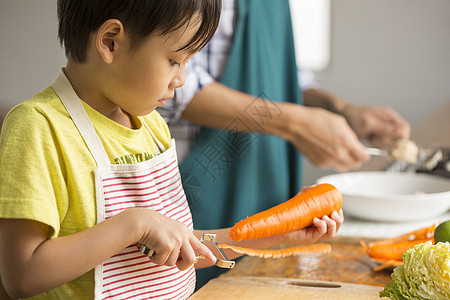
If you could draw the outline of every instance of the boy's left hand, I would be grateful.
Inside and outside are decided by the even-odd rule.
[[[313,243],[319,240],[329,239],[334,237],[338,231],[344,221],[344,217],[342,209],[338,211],[340,212],[334,211],[329,218],[329,216],[325,216],[320,219],[316,218],[313,221],[313,225],[299,230],[288,233],[282,234],[276,237],[279,239],[279,243],[294,244],[308,244]]]

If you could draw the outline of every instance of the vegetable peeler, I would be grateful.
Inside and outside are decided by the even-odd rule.
[[[215,248],[219,251],[223,258],[223,260],[218,258],[216,258],[215,266],[222,268],[226,268],[231,269],[235,266],[235,261],[233,261],[229,260],[226,254],[224,253],[223,249],[219,248],[216,239],[216,234],[210,234],[204,233],[199,241],[202,243],[206,240],[206,241],[210,241],[214,244]],[[199,259],[204,257],[200,255],[196,257],[196,263]]]
[[[223,258],[224,259],[216,258],[215,266],[222,268],[232,269],[235,265],[235,261],[233,261],[229,260],[227,256],[222,249],[218,247],[218,244],[216,240],[216,234],[212,234],[204,233],[199,241],[204,244],[204,241],[211,241],[222,256]],[[154,254],[154,250],[148,249],[145,245],[141,244],[136,245],[138,246],[139,251],[145,255],[150,257]],[[195,264],[200,258],[204,258],[204,257],[200,255],[196,257]]]

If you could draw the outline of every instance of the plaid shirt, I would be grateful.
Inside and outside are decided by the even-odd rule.
[[[173,138],[177,140],[177,150],[179,162],[182,162],[189,152],[194,143],[200,127],[181,118],[182,113],[196,93],[206,86],[219,78],[226,65],[228,56],[232,45],[236,16],[235,0],[223,0],[222,11],[219,26],[214,36],[204,49],[192,57],[186,67],[185,80],[185,85],[175,90],[175,96],[172,100],[168,100],[164,106],[156,108],[168,124]],[[307,70],[298,69],[299,86],[303,91],[307,89],[318,85],[316,81],[313,73]]]

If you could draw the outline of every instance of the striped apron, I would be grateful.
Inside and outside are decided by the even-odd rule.
[[[158,140],[145,122],[144,124],[152,135],[153,139],[159,150],[160,154],[149,160],[135,164],[111,164],[102,144],[81,103],[62,70],[52,84],[52,86],[62,101],[86,143],[97,164],[97,168],[94,170],[97,208],[97,224],[131,207],[138,207],[151,209],[175,220],[182,222],[193,232],[193,225],[192,219],[181,182],[175,148],[175,143],[173,139],[169,149],[165,149],[164,145]],[[193,266],[182,272],[175,266],[170,267],[157,265],[150,262],[148,256],[143,255],[134,244],[129,246],[113,256],[95,268],[95,299],[185,299],[193,293],[195,286],[195,271]]]

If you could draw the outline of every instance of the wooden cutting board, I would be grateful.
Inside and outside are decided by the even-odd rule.
[[[332,300],[337,299],[348,300],[379,299],[379,292],[384,288],[375,286],[356,284],[338,282],[284,278],[260,277],[253,277],[249,276],[243,277],[224,277],[222,276],[210,281],[193,295],[189,299],[195,300],[206,299],[225,299],[229,300],[240,299],[250,300],[273,299],[280,299],[284,300],[293,299],[303,299]]]

